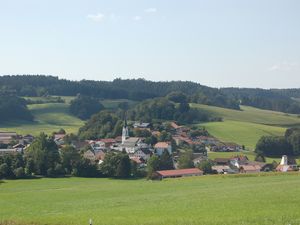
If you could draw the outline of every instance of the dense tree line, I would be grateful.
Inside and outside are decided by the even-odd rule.
[[[132,109],[128,113],[128,117],[132,120],[147,122],[151,122],[154,120],[173,120],[177,121],[182,124],[195,123],[193,122],[206,121],[212,119],[208,114],[203,111],[196,109],[192,109],[187,102],[183,102],[176,104],[166,98],[154,98],[156,99],[146,100],[137,105]]]
[[[193,82],[183,81],[157,82],[149,81],[142,79],[134,79],[128,80],[116,79],[110,82],[108,81],[91,81],[87,80],[77,81],[71,81],[52,76],[34,75],[19,75],[15,76],[4,76],[0,77],[0,87],[6,87],[15,91],[20,96],[38,96],[53,95],[74,96],[79,93],[93,97],[107,99],[124,99],[139,100],[137,101],[158,97],[163,97],[173,92],[179,91],[185,94],[193,102],[220,106],[230,108],[238,108],[238,102],[233,99],[228,99],[219,89],[207,87]]]
[[[234,99],[239,99],[242,105],[246,105],[255,107],[259,108],[290,113],[300,114],[300,102],[296,100],[292,97],[298,97],[299,95],[300,89],[282,89],[284,90],[277,89],[265,90],[267,89],[237,88],[225,88],[220,90],[227,95],[231,99],[236,98]]]
[[[256,146],[255,152],[259,155],[268,156],[280,156],[285,155],[296,156],[300,155],[300,129],[298,128],[291,128],[286,130],[285,136],[265,136],[261,137]]]
[[[69,107],[71,114],[72,114],[81,119],[85,120],[91,117],[91,115],[95,114],[100,111],[104,109],[104,106],[100,103],[98,99],[88,96],[86,96],[78,94],[77,97],[70,102],[70,109]]]

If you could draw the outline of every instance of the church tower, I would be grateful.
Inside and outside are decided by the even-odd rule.
[[[127,125],[126,115],[125,113],[124,125],[122,131],[122,143],[123,145],[125,141],[129,136],[128,126]]]

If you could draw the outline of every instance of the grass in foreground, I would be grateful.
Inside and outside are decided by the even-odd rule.
[[[111,225],[115,224],[130,225],[139,225],[143,224],[154,225],[166,225],[173,224],[177,225],[198,224],[210,225],[215,224],[229,225],[263,224],[267,225],[300,224],[300,213],[298,209],[300,200],[299,190],[300,184],[299,173],[291,175],[276,174],[279,176],[260,176],[254,175],[242,176],[238,175],[232,176],[208,176],[193,178],[171,179],[162,181],[128,180],[95,179],[73,178],[28,180],[6,181],[0,185],[0,220],[0,224],[60,224],[71,225],[88,224],[89,218],[93,218],[94,224],[100,224]]]

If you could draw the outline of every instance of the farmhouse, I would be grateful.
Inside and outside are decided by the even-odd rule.
[[[150,129],[150,123],[147,123],[135,122],[133,125],[134,128],[145,129],[151,130]]]
[[[18,153],[17,149],[0,149],[0,156],[2,155],[6,155],[13,154],[11,155],[16,154]]]
[[[199,176],[203,175],[203,171],[202,171],[197,168],[191,168],[189,169],[184,169],[172,170],[168,170],[156,171],[157,176],[161,179],[168,178],[186,177],[189,176]]]
[[[15,132],[0,132],[0,143],[5,144],[9,144],[12,140],[17,139],[18,136],[17,135]]]
[[[160,156],[163,154],[164,150],[166,150],[170,153],[168,154],[172,154],[172,147],[170,143],[168,142],[159,142],[155,144],[154,149],[155,153]]]
[[[288,157],[285,155],[283,155],[280,163],[276,168],[276,171],[281,172],[288,172],[298,170],[297,166],[296,164],[290,165],[289,165],[288,161]]]
[[[215,164],[218,165],[229,165],[230,159],[228,158],[215,158],[214,161]]]
[[[212,170],[216,171],[218,174],[230,174],[237,173],[228,166],[226,165],[214,165],[216,166],[212,166]]]

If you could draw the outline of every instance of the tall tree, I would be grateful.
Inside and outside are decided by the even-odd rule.
[[[193,168],[194,167],[193,158],[193,152],[190,150],[188,150],[186,151],[180,155],[178,162],[178,167],[181,169],[189,168]]]
[[[41,133],[30,146],[25,152],[27,160],[28,159],[32,159],[34,166],[34,171],[36,174],[43,175],[47,175],[47,170],[54,170],[56,165],[56,164],[60,162],[59,151],[58,153],[58,148],[53,139],[49,138],[43,133]]]

